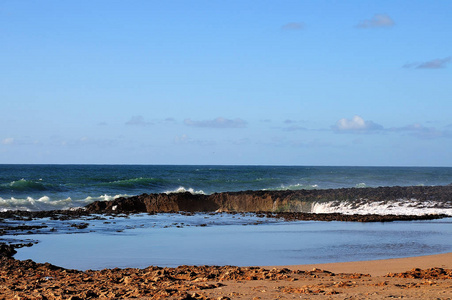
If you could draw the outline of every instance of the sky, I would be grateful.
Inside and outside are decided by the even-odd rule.
[[[452,166],[452,1],[362,1],[265,1],[232,0],[180,1],[48,0],[32,1],[0,0],[0,164],[179,164],[377,166]]]

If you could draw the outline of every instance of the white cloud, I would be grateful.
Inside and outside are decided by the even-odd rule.
[[[2,140],[1,143],[5,145],[10,145],[14,143],[15,139],[13,138],[6,138]]]
[[[130,120],[125,123],[126,125],[133,126],[145,126],[154,125],[152,124],[154,123],[145,121],[144,117],[140,115],[136,115],[138,116],[132,116]]]
[[[405,68],[428,69],[438,69],[445,68],[449,62],[450,63],[452,61],[452,57],[451,56],[440,59],[435,59],[428,61],[420,63],[408,63],[403,66]]]
[[[194,121],[190,119],[185,119],[184,121],[185,125],[190,126],[196,127],[213,128],[242,128],[246,127],[247,123],[247,122],[239,118],[233,119],[228,119],[221,117],[219,117],[213,120],[195,121]]]
[[[380,125],[371,121],[366,121],[361,117],[357,115],[355,115],[351,120],[349,119],[343,118],[337,121],[335,125],[331,128],[337,132],[366,132],[378,130],[382,130],[383,126]]]
[[[305,24],[302,22],[290,22],[282,26],[282,29],[288,31],[296,31],[301,30],[305,28]]]
[[[370,19],[364,20],[359,23],[356,27],[359,28],[374,28],[391,27],[395,25],[395,23],[391,17],[387,15],[383,14],[376,14]]]

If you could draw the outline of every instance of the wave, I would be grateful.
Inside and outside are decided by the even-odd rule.
[[[121,197],[130,197],[130,195],[124,194],[119,194],[114,196],[110,196],[106,194],[96,197],[89,196],[82,200],[88,204],[97,201],[111,201]]]
[[[355,188],[364,188],[368,186],[364,183],[359,183],[355,185]]]
[[[165,182],[165,180],[156,178],[152,178],[138,177],[140,178],[136,178],[128,179],[118,180],[110,182],[98,184],[98,185],[103,186],[115,187],[122,188],[129,188],[146,187],[153,186],[157,184],[161,184]]]
[[[89,196],[83,199],[75,199],[75,200],[70,197],[63,199],[52,199],[48,196],[44,196],[39,198],[28,197],[24,198],[18,198],[12,197],[8,199],[0,198],[0,212],[15,210],[34,211],[59,210],[63,210],[76,208],[83,207],[87,205],[96,201],[111,201],[121,197],[125,197],[130,196],[125,194],[111,196],[107,194],[95,197]]]
[[[444,214],[452,217],[452,202],[423,201],[419,201],[415,199],[406,200],[406,199],[401,200],[391,201],[369,201],[365,200],[355,201],[340,201],[318,202],[312,203],[311,210],[312,213],[328,213],[357,214],[363,215],[368,214],[385,215],[389,214],[398,215],[414,215],[437,214]]]
[[[206,193],[202,190],[200,190],[196,191],[192,188],[187,189],[181,186],[174,190],[165,191],[164,193],[168,194],[173,193],[183,193],[188,192],[192,194],[204,194]]]
[[[41,191],[52,190],[55,188],[51,185],[43,183],[41,179],[38,181],[28,180],[24,179],[20,179],[20,180],[10,182],[10,183],[0,185],[0,190],[3,191]]]
[[[264,189],[263,190],[273,191],[286,190],[303,190],[301,189],[309,190],[316,189],[320,187],[316,184],[302,184],[298,183],[298,184],[287,185],[281,184],[281,186],[276,188],[272,188]]]
[[[51,201],[48,196],[45,196],[35,199],[31,197],[21,198],[17,198],[11,197],[10,199],[6,199],[0,198],[0,211],[18,210],[33,211],[45,210],[64,209],[71,207],[72,202],[71,198],[56,200]]]

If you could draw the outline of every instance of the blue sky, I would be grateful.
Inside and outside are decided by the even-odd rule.
[[[0,7],[0,163],[201,164],[360,165],[371,166],[452,166],[452,2],[448,1],[98,1],[32,1],[2,0]]]

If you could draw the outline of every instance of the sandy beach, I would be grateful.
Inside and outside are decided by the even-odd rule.
[[[80,271],[63,269],[49,264],[38,264],[31,261],[20,261],[5,257],[1,259],[0,276],[0,299],[180,299],[367,299],[386,299],[393,298],[416,299],[452,299],[452,253],[397,259],[311,265],[264,267],[202,266],[181,266],[177,268],[167,268],[151,267],[143,269],[107,269],[99,271]]]
[[[283,266],[275,266],[278,268],[287,268],[293,270],[309,270],[313,268],[328,270],[335,273],[351,273],[358,272],[368,274],[372,276],[382,276],[391,273],[400,273],[415,268],[426,269],[436,267],[448,269],[452,269],[452,252],[450,253],[402,258],[379,260],[363,261],[338,263],[318,264]],[[268,268],[273,268],[274,267],[266,267]]]
[[[218,289],[209,291],[208,295],[214,298],[229,293],[231,299],[373,299],[403,298],[408,299],[452,299],[452,253],[404,258],[368,261],[322,264],[264,267],[268,269],[277,268],[287,269],[296,273],[302,271],[306,272],[287,280],[265,281],[265,283],[257,281],[228,282],[220,293]],[[444,275],[434,275],[441,273]]]

